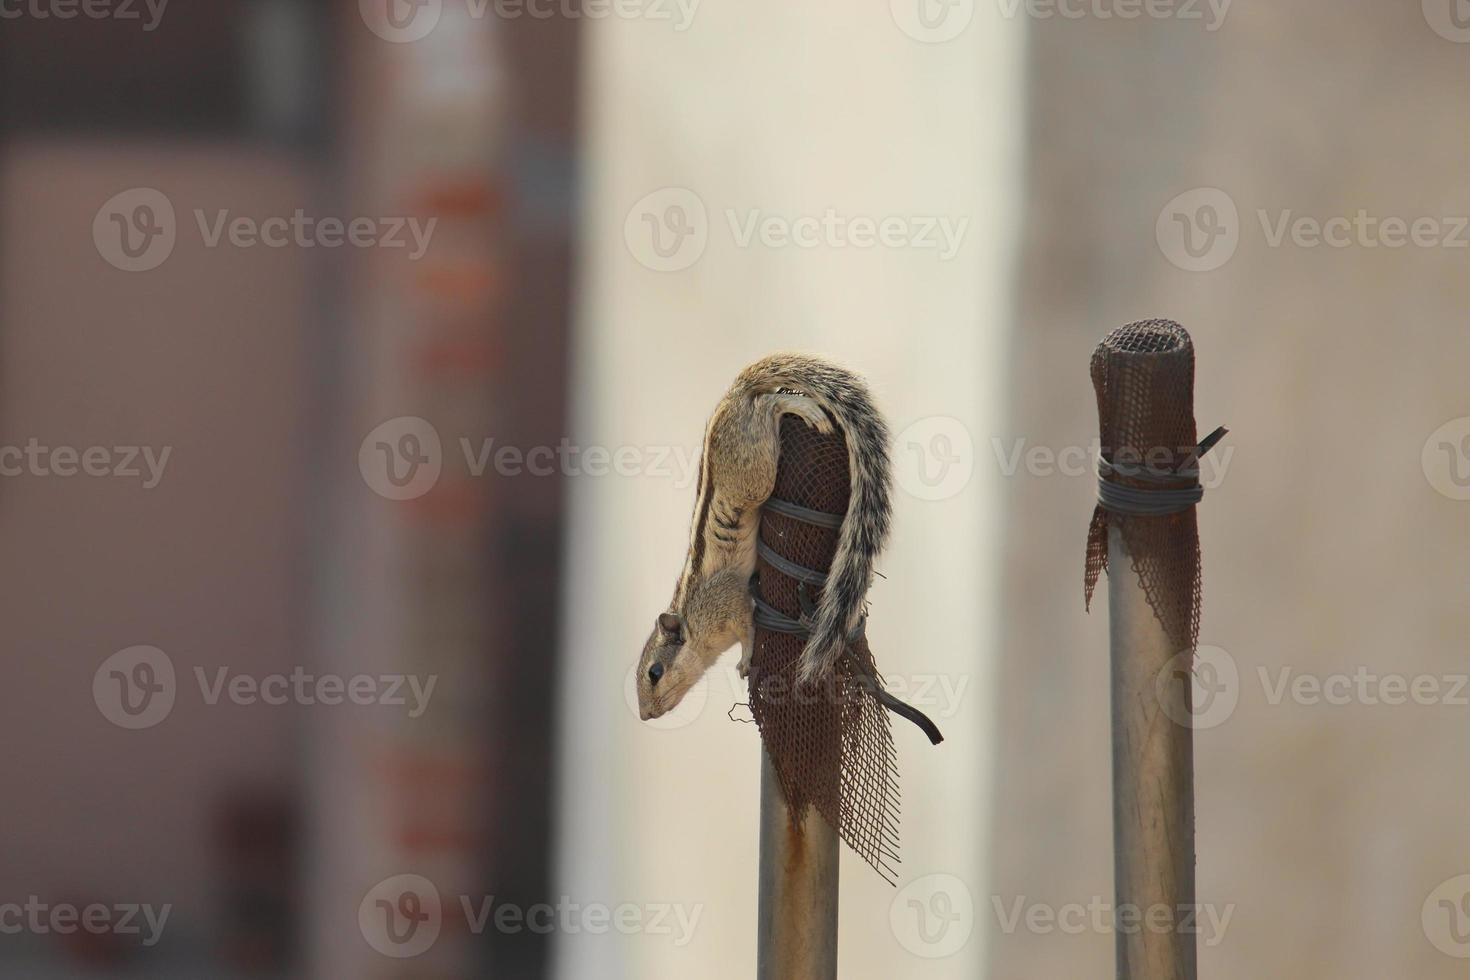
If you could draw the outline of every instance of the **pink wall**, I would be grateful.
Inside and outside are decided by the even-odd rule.
[[[214,809],[224,793],[271,791],[291,778],[296,720],[288,707],[206,705],[193,675],[195,666],[263,674],[300,662],[292,629],[302,589],[299,492],[303,451],[306,265],[287,250],[204,248],[192,212],[195,207],[252,214],[290,213],[306,196],[301,171],[292,160],[234,147],[18,143],[0,161],[0,445],[138,446],[172,447],[161,482],[153,490],[125,477],[0,477],[0,535],[9,568],[0,602],[6,672],[0,703],[9,750],[0,754],[7,852],[0,864],[0,893],[175,904],[175,924],[183,934],[208,906]],[[152,186],[169,196],[178,214],[178,244],[165,264],[148,272],[123,272],[104,262],[91,237],[94,215],[113,194],[135,186]],[[148,730],[124,731],[103,717],[92,697],[93,674],[108,655],[135,644],[154,644],[172,657],[180,689],[170,717]]]

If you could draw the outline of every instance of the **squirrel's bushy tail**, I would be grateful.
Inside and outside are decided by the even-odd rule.
[[[809,681],[832,669],[843,652],[849,635],[859,625],[876,558],[885,544],[891,525],[889,434],[887,424],[877,410],[865,381],[854,373],[818,357],[801,354],[776,354],[760,360],[742,371],[735,384],[753,394],[784,389],[808,395],[831,415],[846,437],[851,482],[849,506],[841,526],[835,555],[801,657],[801,680]]]

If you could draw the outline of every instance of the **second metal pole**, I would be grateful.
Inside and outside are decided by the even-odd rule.
[[[1192,727],[1173,719],[1191,719],[1190,660],[1184,657],[1162,684],[1159,678],[1179,651],[1169,641],[1133,568],[1124,538],[1115,522],[1109,529],[1108,549],[1111,668],[1116,964],[1118,980],[1197,980]]]
[[[838,839],[836,831],[810,806],[801,821],[794,825],[768,756],[762,750],[759,867],[758,980],[837,980],[838,894]]]

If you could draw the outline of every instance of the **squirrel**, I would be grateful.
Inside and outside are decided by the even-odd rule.
[[[834,667],[859,624],[876,557],[886,541],[891,525],[889,430],[864,381],[854,373],[816,356],[783,352],[761,359],[742,370],[707,422],[689,549],[669,607],[658,616],[637,663],[637,691],[642,719],[654,719],[673,709],[718,658],[738,641],[742,646],[739,674],[747,677],[754,645],[754,602],[749,583],[755,571],[761,507],[773,492],[780,449],[780,419],[789,413],[824,435],[840,429],[848,447],[851,493],[827,582],[807,624],[810,633],[799,659],[799,682],[809,683]]]

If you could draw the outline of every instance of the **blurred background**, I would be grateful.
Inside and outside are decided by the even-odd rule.
[[[1470,950],[1470,796],[1456,777],[1470,738],[1461,560],[1470,498],[1469,277],[1470,4],[1225,0],[896,0],[865,5],[703,0],[0,0],[0,541],[4,544],[0,972],[8,977],[735,978],[754,972],[759,742],[730,653],[671,717],[639,722],[630,669],[682,565],[704,419],[740,366],[778,347],[823,351],[868,375],[895,431],[896,529],[873,591],[869,636],[892,689],[937,719],[944,745],[895,725],[904,796],[898,888],[843,851],[840,962],[843,977],[1106,977],[1113,961],[1106,604],[1084,613],[1080,588],[1097,424],[1087,358],[1103,333],[1134,318],[1174,317],[1195,335],[1200,429],[1232,427],[1205,472],[1203,629],[1195,738],[1202,977],[1462,977]]]

